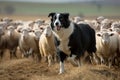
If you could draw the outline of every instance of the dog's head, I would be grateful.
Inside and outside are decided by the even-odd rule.
[[[60,31],[62,27],[63,28],[68,28],[70,24],[69,17],[69,13],[49,13],[48,17],[51,17],[51,25],[52,29],[56,31]]]

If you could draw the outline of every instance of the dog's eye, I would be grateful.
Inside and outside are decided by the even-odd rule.
[[[63,19],[64,18],[60,18],[61,22]]]
[[[56,16],[55,15],[53,19],[56,20]]]

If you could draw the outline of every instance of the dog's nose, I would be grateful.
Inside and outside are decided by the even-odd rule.
[[[57,25],[55,26],[58,26],[58,22],[54,23]]]

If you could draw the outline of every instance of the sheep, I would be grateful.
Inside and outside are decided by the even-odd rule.
[[[108,19],[104,19],[101,23],[100,26],[100,30],[104,29],[108,29],[111,28],[111,25],[113,21]]]
[[[0,20],[3,22],[9,23],[13,21],[13,20],[7,17],[4,18]]]
[[[44,24],[45,21],[40,19],[36,19],[35,21],[28,21],[24,22],[24,24],[32,28],[32,29],[40,27],[43,23]]]
[[[41,56],[42,57],[47,57],[48,61],[48,66],[51,66],[53,59],[53,57],[57,56],[56,55],[56,51],[57,53],[56,49],[57,51],[55,44],[55,40],[54,42],[55,38],[52,31],[50,26],[46,26],[46,27],[42,34],[41,35],[40,39],[39,40],[39,48]]]
[[[112,23],[111,26],[112,30],[114,28],[120,28],[120,23],[116,21]]]
[[[73,22],[77,23],[81,21],[84,21],[81,17],[77,16],[75,17],[73,17]]]
[[[109,62],[107,62],[109,66],[109,68],[110,68],[115,57],[117,53],[119,45],[118,47],[118,45],[119,41],[118,43],[118,34],[115,32],[111,32],[106,30],[102,30],[102,31],[96,33],[96,42],[97,52],[96,53],[97,55],[100,59],[101,64],[104,63],[105,63],[105,59]]]
[[[38,42],[40,37],[41,36],[42,32],[40,29],[33,29],[33,34],[34,32],[35,38]]]
[[[10,50],[10,59],[12,59],[13,54],[15,58],[16,57],[17,59],[16,53],[19,41],[20,35],[21,34],[17,32],[16,27],[18,26],[9,26],[8,25],[7,30],[6,37],[7,35],[6,40],[6,48]]]
[[[19,41],[19,47],[21,51],[24,55],[25,56],[33,55],[33,58],[35,55],[36,61],[40,61],[41,57],[40,53],[39,52],[39,47],[37,42],[34,36],[29,34],[31,33],[30,32],[33,30],[29,27],[25,27],[21,29],[20,27],[20,31],[18,28],[18,31],[22,32],[21,33],[21,35]]]
[[[96,18],[96,21],[100,24],[105,18],[106,17],[100,16]]]
[[[6,39],[4,26],[1,26],[0,24],[0,54],[1,60],[3,58],[3,54],[6,46]]]

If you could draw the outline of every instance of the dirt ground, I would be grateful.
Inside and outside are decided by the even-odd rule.
[[[9,53],[10,52],[6,51],[3,58],[0,63],[0,80],[94,80],[92,79],[97,80],[120,80],[120,69],[118,68],[112,68],[110,69],[106,66],[102,65],[98,65],[84,64],[84,65],[80,67],[76,67],[72,65],[72,64],[67,61],[65,63],[65,73],[60,75],[58,74],[59,70],[59,63],[56,63],[49,67],[46,65],[48,64],[43,61],[38,63],[35,63],[32,58],[22,58],[20,57],[21,53],[19,52],[17,52],[17,56],[19,56],[18,59],[14,58],[11,61],[9,57]]]

